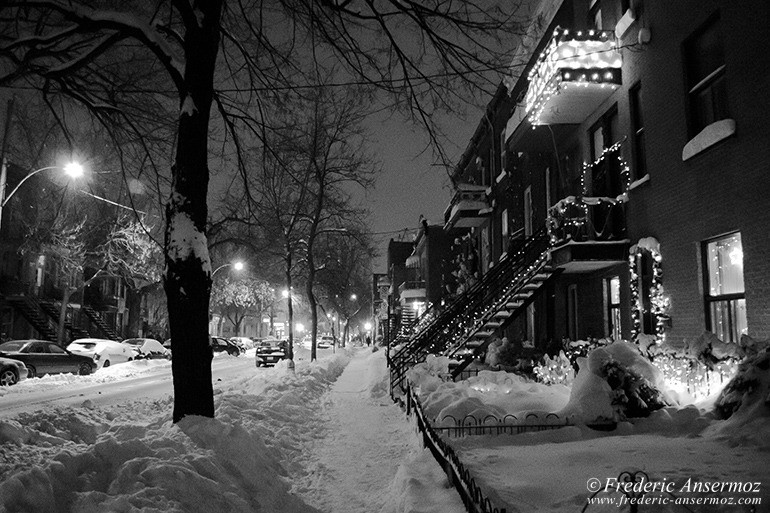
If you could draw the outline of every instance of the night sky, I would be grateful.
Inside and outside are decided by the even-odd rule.
[[[371,120],[371,130],[376,152],[382,163],[382,171],[378,176],[375,188],[367,193],[366,200],[372,213],[370,227],[376,233],[375,240],[381,256],[374,261],[373,272],[386,272],[385,253],[390,238],[399,239],[399,233],[381,233],[398,231],[408,227],[410,231],[407,240],[411,240],[411,234],[417,229],[420,215],[424,215],[431,224],[443,223],[443,213],[451,198],[451,188],[446,169],[442,166],[434,166],[430,149],[421,153],[428,141],[427,136],[417,128],[412,128],[395,115],[389,119],[380,114]],[[463,122],[459,117],[447,120],[445,128],[454,145],[449,151],[453,157],[453,163],[457,163],[476,127],[476,122]],[[469,115],[469,119],[476,119],[476,115]]]

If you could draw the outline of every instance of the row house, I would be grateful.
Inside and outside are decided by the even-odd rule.
[[[432,352],[458,357],[463,367],[495,337],[508,336],[525,356],[557,351],[565,339],[606,338],[636,340],[641,334],[679,348],[708,330],[727,343],[738,343],[742,334],[761,339],[770,337],[770,239],[766,231],[770,215],[763,205],[770,186],[770,134],[765,119],[770,109],[770,41],[766,38],[770,4],[761,0],[743,2],[684,0],[676,2],[613,0],[541,1],[533,25],[517,50],[509,74],[498,88],[453,174],[456,192],[448,208],[445,230],[465,225],[470,232],[466,242],[478,258],[478,282],[407,342],[399,357],[406,366]]]
[[[102,337],[117,340],[125,336],[128,330],[129,312],[127,301],[131,296],[122,279],[117,277],[101,277],[84,287],[86,276],[71,272],[61,266],[56,256],[57,248],[30,247],[26,242],[28,227],[36,221],[39,197],[56,193],[58,184],[42,174],[30,175],[29,171],[13,164],[7,164],[0,180],[4,202],[0,224],[0,334],[4,340],[33,338],[57,341],[61,308],[65,289],[76,290],[68,299],[65,311],[65,341],[85,337]],[[16,188],[24,180],[23,186]]]

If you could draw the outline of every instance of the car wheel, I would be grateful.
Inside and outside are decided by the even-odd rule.
[[[16,384],[18,381],[16,374],[11,368],[7,368],[0,371],[0,386],[10,386]]]
[[[91,365],[87,363],[81,363],[79,367],[79,375],[89,375],[91,374],[93,369]]]
[[[108,360],[106,360],[103,365],[103,368],[106,368],[110,366],[110,361]]]
[[[28,364],[27,363],[28,374],[28,378],[35,378],[37,375],[35,367]]]
[[[131,358],[130,356],[128,359],[128,362],[132,362],[133,360],[132,356]]]

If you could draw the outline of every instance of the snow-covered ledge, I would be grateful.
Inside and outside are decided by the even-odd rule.
[[[621,39],[636,19],[634,11],[631,9],[627,9],[625,13],[617,23],[615,29],[615,34],[618,39]]]
[[[736,127],[735,119],[723,119],[707,126],[684,146],[682,153],[682,160],[685,161],[735,133]]]

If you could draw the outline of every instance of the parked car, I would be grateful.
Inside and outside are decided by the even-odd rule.
[[[226,352],[232,356],[239,356],[241,352],[239,347],[229,340],[221,337],[216,337],[210,336],[210,346],[212,350],[215,354],[217,353]]]
[[[123,341],[120,343],[131,347],[134,352],[134,358],[137,359],[161,359],[159,358],[171,359],[171,351],[163,346],[158,340],[147,338],[130,338]]]
[[[230,340],[232,342],[240,348],[241,353],[245,353],[246,350],[254,347],[254,342],[250,338],[246,337],[231,337]]]
[[[287,342],[276,339],[264,339],[256,349],[256,367],[274,365],[279,361],[287,357]]]
[[[67,346],[67,350],[75,354],[91,357],[95,361],[97,368],[106,368],[113,364],[122,363],[132,361],[135,357],[131,347],[116,341],[105,339],[87,338],[76,339]]]
[[[317,348],[322,349],[335,347],[335,338],[330,335],[322,335],[317,338]]]
[[[8,358],[0,357],[0,386],[8,386],[13,385],[27,378],[28,372],[26,365],[21,361]]]
[[[22,361],[28,369],[28,377],[34,377],[48,374],[71,373],[86,375],[93,373],[96,368],[96,364],[92,358],[72,353],[52,342],[40,340],[29,339],[10,341],[0,344],[0,356]]]

